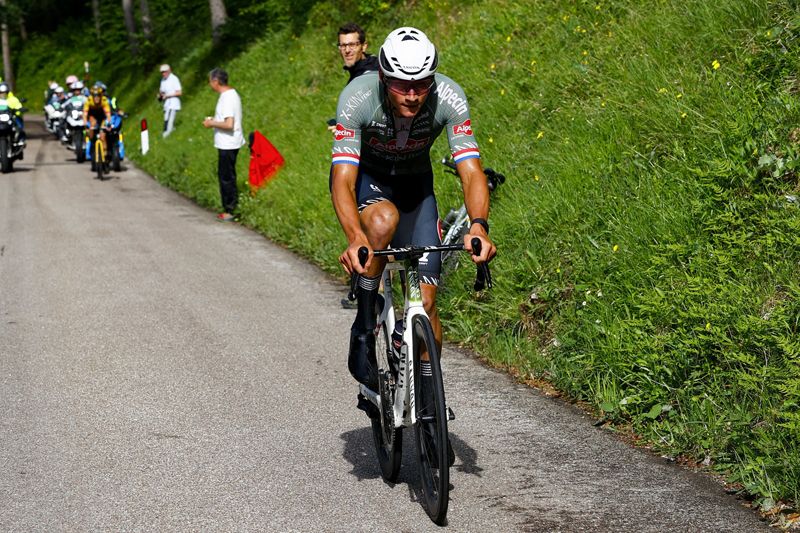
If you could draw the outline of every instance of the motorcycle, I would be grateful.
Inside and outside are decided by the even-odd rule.
[[[83,163],[86,159],[85,152],[84,137],[85,123],[83,119],[83,108],[69,102],[65,107],[66,115],[63,132],[61,139],[67,146],[67,148],[75,152],[78,163]]]
[[[47,130],[54,134],[58,138],[60,138],[59,132],[63,126],[63,122],[66,116],[66,112],[60,101],[53,101],[45,106],[45,125]]]
[[[21,137],[21,133],[14,110],[9,107],[6,99],[0,99],[0,170],[4,173],[12,172],[14,160],[23,160],[23,152],[26,144],[25,140]],[[18,110],[24,112],[25,108]]]

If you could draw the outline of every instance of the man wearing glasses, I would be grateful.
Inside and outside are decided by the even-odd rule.
[[[489,261],[497,251],[488,236],[489,192],[471,122],[467,100],[461,87],[448,77],[437,73],[438,57],[436,49],[424,33],[414,28],[402,27],[389,34],[379,53],[379,72],[362,75],[347,85],[339,97],[332,155],[331,195],[334,209],[348,241],[348,248],[340,255],[340,262],[347,271],[359,273],[358,310],[351,331],[348,367],[355,379],[376,391],[375,350],[376,301],[380,276],[386,261],[372,256],[372,250],[389,246],[440,244],[438,211],[433,190],[433,175],[429,152],[434,140],[445,130],[461,181],[466,206],[472,222],[464,241],[466,250],[472,250],[470,239],[477,236],[482,242],[482,253],[472,261]],[[441,264],[440,253],[430,253],[419,261],[423,303],[432,323],[437,342],[441,344],[441,324],[436,310],[435,299]],[[356,253],[363,245],[371,251],[366,267],[361,267]],[[359,406],[369,413],[368,402],[360,398]]]
[[[378,64],[377,57],[366,53],[368,44],[366,40],[365,31],[356,23],[350,22],[339,28],[338,35],[338,48],[343,60],[343,69],[349,73],[349,78],[348,83],[352,82],[355,78],[367,72],[374,72],[378,70]]]

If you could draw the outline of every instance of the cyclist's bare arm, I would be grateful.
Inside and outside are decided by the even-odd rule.
[[[372,250],[366,235],[362,229],[356,200],[355,188],[358,171],[358,167],[347,164],[333,165],[333,170],[331,196],[334,209],[348,241],[348,248],[341,254],[339,261],[348,273],[356,272],[360,274],[365,274],[371,262],[372,256]],[[363,246],[369,249],[369,257],[366,263],[362,268],[358,258],[358,249]]]
[[[478,218],[488,220],[489,210],[489,191],[486,177],[481,166],[479,158],[470,158],[457,163],[456,167],[462,183],[465,205],[471,220]],[[496,253],[496,249],[484,228],[480,224],[474,223],[470,226],[468,233],[464,238],[464,247],[472,253],[471,241],[474,236],[482,239],[482,247],[480,255],[472,255],[472,260],[477,263],[488,261],[492,259]]]

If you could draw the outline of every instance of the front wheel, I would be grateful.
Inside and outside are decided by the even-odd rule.
[[[427,316],[417,314],[412,321],[413,332],[414,398],[416,421],[414,428],[421,481],[423,500],[426,511],[435,524],[445,525],[449,499],[449,442],[444,389],[438,349],[430,322]],[[430,376],[422,366],[423,356],[426,352],[430,363]]]
[[[111,143],[111,167],[114,172],[121,172],[121,166],[119,150],[119,144],[120,143],[116,142]]]
[[[9,156],[9,142],[8,138],[4,137],[0,137],[0,170],[2,170],[2,173],[6,173],[11,172],[12,168],[12,162]]]
[[[373,438],[383,479],[388,482],[396,482],[401,465],[402,453],[402,427],[395,428],[394,405],[396,386],[396,376],[389,363],[391,356],[391,341],[385,322],[381,322],[376,333],[376,355],[378,370],[379,385],[378,390],[381,400],[381,408],[380,417],[372,419]]]
[[[102,180],[104,172],[104,157],[103,144],[101,140],[96,136],[93,142],[94,147],[94,151],[93,153],[94,157],[93,161],[96,171],[98,179]]]

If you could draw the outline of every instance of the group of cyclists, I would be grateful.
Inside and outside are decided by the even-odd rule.
[[[108,131],[119,131],[124,113],[118,106],[116,97],[111,95],[107,86],[101,81],[96,81],[90,87],[74,75],[68,75],[65,80],[65,85],[69,88],[70,94],[65,94],[64,88],[55,82],[51,81],[45,94],[45,119],[48,127],[62,142],[69,143],[68,126],[66,121],[52,118],[67,115],[74,110],[80,110],[80,121],[85,131],[89,146],[98,138],[105,148],[104,153],[108,153],[107,135]],[[92,163],[92,170],[96,169],[96,163],[91,157],[91,151],[87,150],[89,158]],[[79,162],[84,159],[77,153]]]

